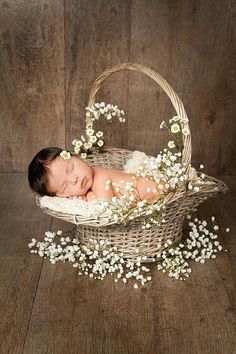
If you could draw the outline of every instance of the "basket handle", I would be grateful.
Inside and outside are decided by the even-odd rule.
[[[121,63],[107,69],[100,74],[95,80],[90,91],[89,99],[87,107],[91,107],[95,102],[95,97],[97,92],[101,86],[102,82],[113,73],[127,69],[131,70],[135,70],[145,74],[159,84],[169,97],[176,111],[177,115],[187,119],[187,121],[181,124],[181,128],[188,128],[190,132],[188,121],[188,118],[186,113],[182,102],[173,89],[161,75],[150,68],[145,66],[141,64],[126,62],[128,63]],[[187,135],[182,134],[183,140],[182,163],[186,163],[185,170],[188,176],[191,164],[191,151],[192,153],[191,144],[191,132]],[[90,117],[86,117],[86,123],[93,126],[93,122]]]

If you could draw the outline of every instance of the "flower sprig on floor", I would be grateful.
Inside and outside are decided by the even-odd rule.
[[[188,260],[193,260],[196,262],[205,263],[206,260],[211,258],[215,259],[218,252],[224,250],[218,239],[218,232],[221,230],[226,233],[230,232],[230,228],[224,228],[216,224],[214,215],[208,221],[200,219],[197,213],[197,209],[194,209],[198,217],[188,214],[187,219],[191,220],[188,225],[190,226],[190,231],[186,234],[186,238],[182,241],[172,245],[172,241],[168,240],[165,245],[166,249],[162,251],[156,256],[155,261],[158,262],[157,269],[169,274],[169,276],[181,280],[186,280],[192,271]],[[227,249],[225,249],[226,253]]]
[[[34,237],[29,245],[28,243],[29,248],[37,248],[35,249],[31,249],[31,253],[38,253],[39,256],[44,258],[49,257],[51,263],[54,264],[60,261],[64,262],[68,261],[73,263],[73,267],[77,268],[79,275],[86,275],[92,278],[102,280],[108,275],[114,275],[115,279],[115,282],[121,281],[126,284],[130,278],[134,278],[135,280],[134,288],[138,288],[139,285],[143,285],[147,282],[151,280],[150,271],[145,265],[141,265],[141,261],[145,261],[147,257],[138,257],[133,261],[125,261],[122,254],[116,254],[117,248],[116,246],[110,248],[110,241],[106,240],[101,240],[99,241],[91,239],[89,241],[89,245],[81,245],[77,239],[66,236],[60,238],[60,243],[54,242],[62,235],[62,231],[58,229],[57,233],[49,231],[45,232],[44,242],[38,242]]]
[[[183,143],[182,134],[186,136],[190,134],[190,132],[188,128],[186,127],[182,129],[180,123],[185,123],[189,121],[188,118],[184,118],[179,116],[173,116],[170,120],[169,118],[169,123],[173,123],[171,126],[171,128],[169,128],[165,121],[162,121],[161,125],[160,123],[160,129],[167,128],[175,140],[168,141],[168,147],[171,148],[171,149],[176,147],[178,149],[176,150],[182,151],[183,149]]]
[[[45,232],[44,242],[39,242],[34,237],[28,245],[31,249],[30,253],[35,253],[44,258],[49,257],[51,263],[54,264],[60,261],[64,262],[67,261],[73,263],[73,267],[77,268],[79,275],[85,275],[95,279],[103,280],[106,275],[114,275],[115,282],[121,281],[126,284],[130,278],[135,280],[134,288],[141,286],[152,279],[150,269],[144,265],[147,258],[145,255],[136,257],[134,260],[127,260],[123,258],[123,254],[118,254],[116,246],[110,246],[111,242],[107,240],[101,240],[89,239],[89,245],[83,245],[75,238],[73,238],[73,229],[70,236],[64,235],[60,229],[56,232],[49,231]],[[189,261],[194,260],[199,263],[203,263],[210,258],[215,259],[218,252],[224,250],[218,239],[218,232],[221,231],[228,233],[230,228],[223,228],[216,223],[215,216],[212,216],[208,222],[192,215],[188,214],[187,219],[193,219],[188,223],[191,228],[185,239],[173,245],[171,240],[167,240],[164,245],[165,249],[158,253],[159,254],[151,259],[157,265],[157,269],[167,274],[171,277],[180,280],[186,280],[192,271]],[[55,241],[60,238],[60,242]]]
[[[81,158],[86,158],[88,154],[92,153],[93,148],[98,148],[99,152],[103,151],[105,143],[104,137],[104,133],[101,131],[96,132],[93,127],[92,123],[87,122],[86,125],[85,136],[81,135],[80,139],[74,139],[71,144],[74,145],[74,149],[75,153],[81,156]],[[117,118],[120,122],[124,123],[125,121],[124,115],[124,111],[119,109],[116,105],[106,104],[103,102],[99,102],[101,103],[96,103],[90,107],[85,107],[86,112],[86,116],[92,121],[98,120],[102,115],[106,118],[108,122],[112,122],[114,118]]]

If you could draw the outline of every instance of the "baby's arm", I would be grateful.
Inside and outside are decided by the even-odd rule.
[[[141,177],[140,179],[139,177],[137,184],[137,188],[139,195],[142,198],[140,199],[144,199],[152,201],[159,197],[161,195],[168,192],[168,190],[165,186],[165,184],[166,182],[161,180],[157,185],[155,181],[145,178],[146,177]],[[161,187],[162,185],[162,189]]]

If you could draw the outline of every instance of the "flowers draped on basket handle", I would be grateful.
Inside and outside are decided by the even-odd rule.
[[[106,118],[108,122],[112,122],[114,118],[118,118],[120,122],[124,123],[125,121],[124,115],[124,111],[119,109],[116,105],[106,104],[104,102],[96,103],[93,106],[84,108],[87,110],[86,117],[87,117],[86,122],[86,127],[85,136],[81,135],[80,139],[74,139],[71,144],[74,145],[74,149],[75,153],[80,155],[82,158],[86,158],[88,154],[92,152],[92,147],[98,148],[101,152],[104,147],[105,143],[104,138],[104,134],[101,130],[96,132],[93,128],[93,121],[98,120],[102,115]]]
[[[188,118],[184,118],[179,116],[173,116],[169,121],[170,123],[175,122],[171,125],[171,129],[170,130],[165,121],[163,121],[160,125],[160,129],[167,128],[173,137],[174,139],[174,141],[172,140],[168,142],[168,147],[171,149],[176,147],[179,151],[182,151],[183,149],[183,145],[182,134],[186,136],[190,134],[190,132],[189,128],[185,127],[182,130],[180,124],[178,123],[182,123],[183,124],[188,122],[189,121]]]

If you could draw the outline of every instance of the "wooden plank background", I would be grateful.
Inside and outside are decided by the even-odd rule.
[[[25,172],[32,157],[41,149],[47,146],[58,146],[72,149],[71,141],[82,134],[85,126],[85,111],[91,86],[98,75],[109,66],[124,62],[136,62],[146,65],[159,72],[176,91],[183,102],[190,121],[193,148],[192,165],[197,168],[203,162],[206,174],[236,174],[236,150],[235,146],[236,122],[235,96],[236,12],[235,1],[227,0],[206,1],[184,0],[70,0],[14,1],[0,0],[0,171]],[[159,125],[162,120],[168,121],[175,113],[167,96],[152,80],[139,73],[125,71],[113,75],[106,80],[97,95],[97,100],[116,104],[125,110],[128,122],[123,126],[117,122],[108,131],[104,122],[99,123],[99,128],[107,131],[107,143],[114,146],[143,151],[153,155],[166,146],[170,136],[159,129]]]

